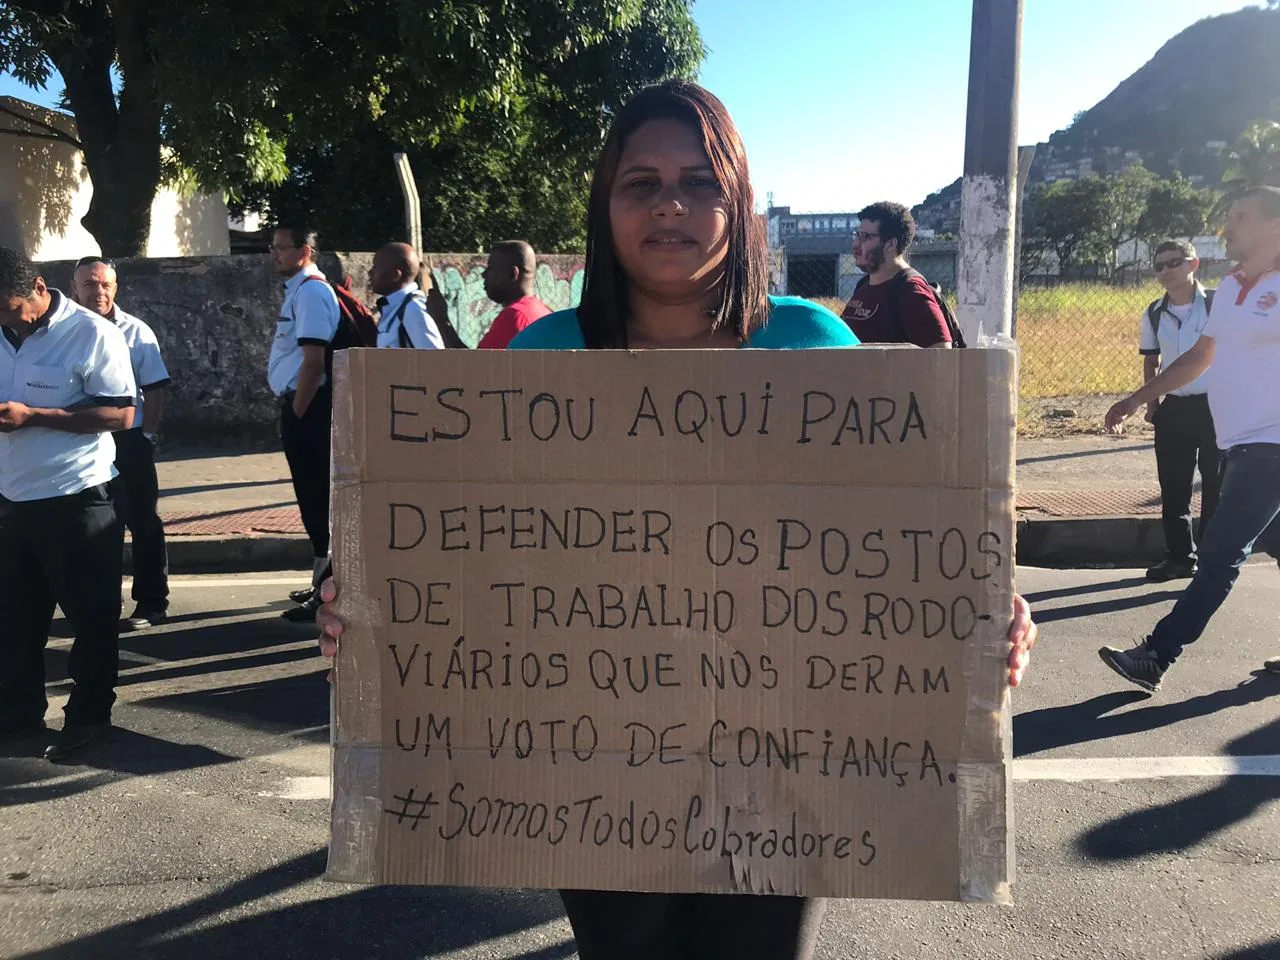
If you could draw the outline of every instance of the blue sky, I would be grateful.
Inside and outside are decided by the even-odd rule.
[[[970,5],[962,0],[697,0],[694,12],[709,50],[700,80],[724,100],[745,138],[760,208],[771,190],[777,202],[801,211],[856,209],[869,201],[888,198],[914,204],[960,175],[963,155]],[[1019,141],[1038,142],[1107,95],[1119,82],[1143,65],[1165,41],[1200,18],[1259,4],[1240,0],[1025,0]],[[57,89],[37,95],[9,77],[0,77],[0,93],[51,104]]]
[[[728,105],[746,143],[759,208],[771,190],[777,203],[797,211],[852,210],[880,198],[915,204],[962,172],[971,5],[961,0],[697,0],[694,13],[710,52],[699,79]],[[1201,18],[1260,4],[1238,0],[1026,0],[1023,30],[1019,141],[1037,143],[1106,96],[1118,83],[1142,66],[1168,39]],[[1206,64],[1188,64],[1190,70],[1211,68]]]

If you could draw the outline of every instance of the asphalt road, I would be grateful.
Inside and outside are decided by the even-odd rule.
[[[279,620],[282,596],[300,577],[246,575],[178,579],[170,625],[124,639],[116,734],[82,766],[53,766],[35,757],[36,748],[0,751],[0,956],[8,958],[303,958],[564,960],[576,954],[556,896],[543,892],[349,887],[322,881],[327,835],[328,689],[310,629]],[[1019,586],[1032,600],[1044,633],[1027,684],[1015,694],[1015,808],[1018,842],[1016,905],[1010,908],[895,902],[832,902],[825,924],[820,957],[1001,960],[1149,958],[1279,960],[1280,944],[1280,678],[1259,672],[1264,658],[1280,654],[1280,579],[1273,565],[1251,564],[1205,640],[1187,653],[1155,698],[1125,687],[1095,657],[1100,642],[1131,643],[1171,606],[1174,590],[1142,584],[1136,571],[1020,571]],[[58,718],[68,643],[55,638],[49,649],[51,720]],[[1223,775],[1235,769],[1270,775]]]

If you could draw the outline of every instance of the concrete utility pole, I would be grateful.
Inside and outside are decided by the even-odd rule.
[[[979,335],[1010,335],[1015,271],[1015,196],[1017,185],[1017,117],[1021,29],[1023,0],[973,0],[966,140],[962,190],[958,290],[958,319],[968,344],[976,345]]]

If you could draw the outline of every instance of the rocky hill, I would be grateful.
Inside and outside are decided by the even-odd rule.
[[[1105,99],[1078,116],[1070,128],[1053,133],[1048,142],[1039,144],[1031,175],[1033,182],[1114,173],[1137,161],[1163,177],[1176,170],[1209,186],[1219,182],[1224,164],[1222,153],[1254,119],[1280,115],[1280,10],[1252,8],[1199,21],[1169,40],[1148,62],[1115,88]],[[925,228],[950,232],[958,231],[959,181],[927,198],[916,210],[917,218]],[[1070,69],[1087,69],[1087,58],[1072,64],[1064,62],[1064,82],[1070,83]]]

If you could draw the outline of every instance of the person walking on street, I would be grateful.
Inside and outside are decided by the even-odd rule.
[[[1191,511],[1193,481],[1198,464],[1201,482],[1200,536],[1201,540],[1217,503],[1220,485],[1220,456],[1203,376],[1148,403],[1146,419],[1154,425],[1157,469],[1161,492],[1162,518],[1167,554],[1161,562],[1145,571],[1148,581],[1161,582],[1193,576],[1196,570],[1196,550]],[[1168,367],[1195,344],[1207,324],[1214,291],[1205,291],[1195,278],[1200,263],[1193,245],[1184,240],[1167,240],[1157,245],[1153,260],[1156,275],[1167,293],[1149,305],[1141,320],[1140,352],[1143,356],[1144,382],[1150,382],[1162,367]]]
[[[136,606],[130,616],[119,623],[122,633],[140,630],[165,622],[169,602],[168,563],[164,527],[158,513],[159,488],[155,462],[155,451],[163,400],[170,379],[155,334],[146,323],[123,310],[115,301],[118,287],[117,272],[113,263],[94,256],[78,261],[73,280],[76,302],[116,325],[125,338],[137,387],[131,428],[114,433],[118,477],[111,483],[116,512],[131,534],[132,582],[131,596]]]
[[[489,252],[488,259],[483,275],[486,296],[503,307],[478,345],[479,349],[505,349],[518,334],[537,320],[550,313],[550,308],[533,293],[537,266],[535,252],[526,241],[505,241],[494,245]]]
[[[22,253],[0,246],[0,480],[0,582],[4,585],[6,628],[0,639],[5,662],[0,674],[0,739],[43,736],[46,709],[44,653],[55,608],[60,605],[75,634],[67,665],[73,684],[64,709],[64,724],[43,753],[50,761],[63,761],[100,739],[109,729],[118,671],[118,634],[121,609],[123,527],[116,515],[108,487],[115,474],[113,433],[130,427],[137,389],[124,336],[118,328],[49,286]]]
[[[1225,450],[1225,465],[1218,507],[1200,545],[1197,571],[1172,610],[1143,641],[1128,650],[1104,646],[1098,651],[1104,662],[1127,680],[1153,692],[1187,645],[1196,642],[1231,591],[1242,565],[1256,546],[1280,560],[1280,379],[1280,188],[1263,186],[1249,189],[1231,207],[1224,231],[1227,253],[1240,267],[1220,284],[1208,322],[1195,345],[1129,397],[1116,403],[1106,414],[1106,427],[1111,430],[1161,395],[1191,383],[1209,370],[1205,383],[1219,445]]]
[[[859,223],[853,246],[855,265],[867,275],[858,284],[841,316],[862,343],[912,343],[921,347],[951,348],[953,339],[947,319],[936,293],[927,280],[910,266],[906,258],[915,236],[916,225],[908,207],[894,202],[876,202],[858,212]]]
[[[436,322],[428,312],[426,299],[417,282],[421,267],[420,257],[410,244],[396,242],[384,245],[376,253],[368,274],[369,287],[377,296],[378,325],[377,346],[383,348],[444,349],[446,345]]]
[[[284,618],[296,622],[312,622],[320,602],[315,588],[329,570],[329,485],[332,396],[328,373],[328,358],[341,318],[337,295],[315,263],[318,247],[318,236],[306,227],[285,226],[275,229],[270,251],[276,271],[284,278],[284,298],[268,363],[268,383],[281,405],[280,434],[302,520],[313,550],[312,588],[290,595],[299,605],[284,612]]]

